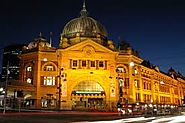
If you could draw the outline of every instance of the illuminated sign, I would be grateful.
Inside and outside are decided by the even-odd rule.
[[[101,92],[89,91],[77,91],[74,93],[79,94],[101,94]]]

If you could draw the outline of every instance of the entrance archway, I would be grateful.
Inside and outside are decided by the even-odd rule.
[[[105,108],[106,103],[105,98],[105,92],[101,85],[98,82],[90,80],[85,80],[87,81],[82,81],[77,85],[74,88],[71,95],[72,99],[72,106],[73,110],[86,110],[84,109],[91,110],[104,110]]]

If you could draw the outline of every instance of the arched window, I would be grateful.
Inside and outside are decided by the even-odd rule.
[[[104,92],[104,90],[100,84],[96,82],[87,80],[88,81],[83,81],[81,82],[76,86],[75,87],[73,90],[74,91],[77,93],[99,93]]]
[[[29,72],[33,71],[32,70],[32,67],[30,66],[28,66],[26,70]]]
[[[137,68],[134,68],[134,74],[136,75],[140,74],[139,73]]]
[[[126,73],[126,69],[124,67],[120,66],[118,66],[116,70],[116,72],[121,73]]]
[[[56,71],[56,66],[52,63],[47,63],[43,65],[43,69],[41,70],[46,71]]]

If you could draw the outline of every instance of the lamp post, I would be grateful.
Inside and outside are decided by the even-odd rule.
[[[144,105],[145,111],[145,116],[147,116],[148,109],[148,105],[146,104]]]
[[[3,93],[3,98],[1,98],[0,103],[1,107],[2,105],[3,107],[4,95],[5,92],[3,87],[1,87],[0,90],[0,97]]]
[[[61,86],[62,88],[61,79],[61,75],[62,77],[61,72],[61,68],[58,76],[59,77],[58,86],[57,88],[59,97],[58,98],[58,109],[60,112],[61,102]]]
[[[61,101],[62,91],[61,87],[62,89],[62,83],[60,82],[65,82],[66,80],[66,76],[67,76],[65,72],[64,74],[64,68],[61,68],[58,76],[59,77],[58,88],[57,86],[59,96],[58,105],[58,110],[60,110],[61,106]]]
[[[123,80],[122,75],[120,77],[120,73],[124,72],[123,71],[122,69],[118,67],[119,68],[116,68],[117,75],[116,79],[117,77],[118,87],[118,99],[117,104],[118,112],[121,113],[122,107],[122,98],[123,94],[122,89],[122,84]]]
[[[61,104],[61,85],[62,87],[60,80],[62,79],[59,79],[59,84],[58,85],[60,86],[57,87],[59,95],[58,106],[58,110],[60,110]]]
[[[3,113],[4,115],[6,111],[6,105],[7,91],[7,86],[8,82],[9,68],[9,60],[7,63],[7,71],[6,75],[5,88],[4,101],[4,107],[3,110],[4,108]]]

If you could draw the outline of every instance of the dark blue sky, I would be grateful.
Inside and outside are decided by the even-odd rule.
[[[119,39],[124,39],[128,41],[133,47],[135,49],[139,51],[142,58],[149,60],[153,64],[158,66],[161,70],[166,72],[168,68],[172,67],[185,75],[185,0],[86,0],[86,7],[88,11],[90,16],[97,20],[105,26],[109,34],[109,39],[112,39],[115,43],[119,42]],[[0,44],[1,53],[3,47],[10,44],[17,43],[28,43],[38,36],[39,32],[42,32],[44,36],[49,39],[49,33],[53,31],[53,45],[57,47],[58,46],[60,33],[67,22],[72,19],[79,16],[79,13],[82,8],[83,0],[13,0],[1,0],[0,3],[0,38],[1,46]]]

